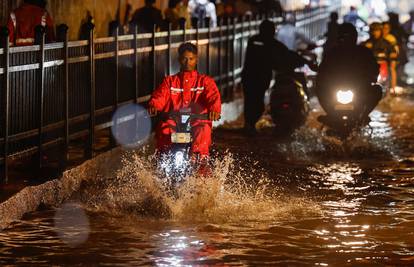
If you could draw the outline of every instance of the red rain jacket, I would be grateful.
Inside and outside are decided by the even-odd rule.
[[[201,114],[212,112],[221,113],[221,99],[219,91],[214,80],[210,77],[206,75],[200,74],[196,71],[189,72],[185,71],[171,76],[165,77],[162,83],[153,93],[148,105],[155,107],[158,111],[163,112],[178,111],[182,108],[191,108],[192,113]],[[192,152],[208,155],[211,142],[211,131],[212,125],[211,121],[196,120],[192,123],[193,129],[193,139]],[[176,123],[171,120],[160,122],[156,130],[157,146],[159,150],[166,150],[171,143],[170,138],[172,131],[170,126]]]
[[[7,26],[9,31],[9,40],[12,45],[18,46],[33,45],[35,41],[35,27],[39,25],[46,27],[46,41],[51,42],[55,40],[53,25],[53,21],[50,15],[47,10],[35,5],[29,4],[24,3],[10,14]]]
[[[221,103],[220,94],[214,80],[209,76],[200,74],[196,71],[189,72],[180,72],[174,75],[165,77],[161,84],[153,93],[149,104],[154,107],[159,111],[165,112],[174,111],[178,111],[182,108],[186,108],[191,107],[193,113],[201,114],[214,111],[220,113],[221,111]]]

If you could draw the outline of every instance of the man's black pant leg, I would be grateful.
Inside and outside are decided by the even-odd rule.
[[[260,85],[254,85],[250,83],[243,83],[244,99],[244,109],[245,127],[254,127],[256,123],[262,115],[264,110],[264,96],[268,86]]]

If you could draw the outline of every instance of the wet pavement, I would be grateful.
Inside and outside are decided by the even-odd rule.
[[[371,115],[372,119],[370,126],[357,133],[345,142],[325,135],[315,118],[322,112],[314,99],[312,103],[313,109],[306,125],[289,138],[277,139],[266,119],[261,121],[261,132],[255,138],[247,138],[241,131],[242,120],[219,128],[214,133],[216,161],[213,176],[208,180],[190,178],[177,200],[163,191],[152,168],[153,163],[147,152],[131,152],[124,154],[112,171],[98,175],[97,181],[86,185],[61,207],[45,209],[31,214],[0,233],[0,263],[4,265],[68,266],[72,265],[85,266],[97,265],[118,266],[157,265],[161,266],[234,265],[323,266],[414,266],[414,101],[412,96],[386,98]]]

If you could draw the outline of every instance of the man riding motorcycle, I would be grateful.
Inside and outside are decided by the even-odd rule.
[[[368,116],[382,98],[382,89],[380,85],[375,84],[379,73],[379,67],[374,56],[368,48],[357,45],[357,40],[358,34],[356,29],[351,23],[343,23],[338,30],[338,44],[330,50],[327,53],[320,65],[317,78],[316,93],[321,105],[328,115],[335,114],[336,96],[339,90],[343,90],[344,94],[352,94],[352,99],[355,94],[358,109],[354,114],[362,115],[362,119],[366,122],[370,120]]]
[[[317,67],[314,63],[302,57],[293,51],[291,51],[282,43],[275,39],[275,24],[268,20],[264,20],[259,27],[259,34],[251,37],[248,42],[242,74],[242,80],[244,96],[244,111],[245,125],[244,129],[246,134],[253,137],[256,133],[255,125],[261,116],[264,110],[264,97],[266,90],[268,90],[271,82],[274,70],[281,72],[289,72],[297,67],[301,67],[306,64],[315,70]]]
[[[376,58],[377,62],[380,66],[380,71],[381,77],[390,77],[390,86],[392,91],[396,87],[397,83],[397,76],[396,71],[398,52],[394,46],[386,40],[384,39],[383,32],[383,27],[381,23],[372,23],[370,26],[370,38],[362,44],[371,50]],[[389,71],[391,75],[388,75]]]
[[[197,69],[198,55],[197,46],[190,43],[184,43],[178,48],[179,60],[181,67],[180,73],[165,77],[163,81],[152,94],[148,107],[148,111],[151,116],[154,116],[161,112],[167,113],[173,111],[179,112],[185,109],[195,114],[209,114],[209,120],[196,119],[191,122],[192,134],[193,139],[191,149],[192,158],[196,160],[204,160],[208,159],[211,142],[212,121],[216,121],[220,119],[221,107],[221,100],[219,91],[213,78],[203,74],[198,73]],[[171,145],[171,136],[176,122],[170,118],[159,123],[156,128],[157,151],[161,153],[168,152]]]

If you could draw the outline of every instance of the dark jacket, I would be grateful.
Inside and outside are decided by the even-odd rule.
[[[320,64],[317,79],[317,94],[319,97],[325,95],[330,90],[336,90],[342,86],[354,86],[355,89],[365,89],[367,85],[376,82],[379,74],[379,66],[372,52],[366,47],[356,45],[352,46],[339,45],[332,48],[326,55]]]
[[[307,61],[295,52],[289,50],[285,45],[273,38],[265,38],[260,35],[255,35],[249,39],[246,54],[242,75],[242,79],[243,83],[249,82],[266,83],[270,83],[273,70],[280,72],[288,72],[293,70],[298,67],[303,66]]]

